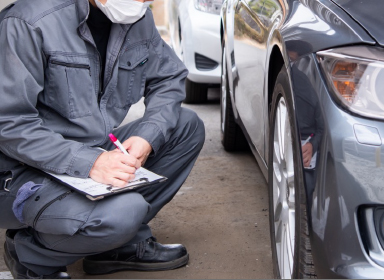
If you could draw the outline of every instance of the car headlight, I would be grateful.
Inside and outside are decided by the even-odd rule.
[[[384,50],[376,47],[357,46],[353,47],[347,47],[317,52],[317,58],[326,77],[328,85],[342,105],[351,111],[355,113],[366,117],[384,119]]]
[[[194,0],[195,6],[196,9],[201,11],[216,14],[220,14],[221,7],[222,3],[222,0]]]

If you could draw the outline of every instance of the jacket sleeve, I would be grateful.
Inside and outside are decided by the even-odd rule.
[[[3,20],[0,24],[0,94],[1,98],[0,107],[0,149],[5,155],[36,168],[57,173],[65,173],[72,176],[86,178],[94,162],[102,151],[95,148],[88,147],[78,142],[64,139],[63,136],[45,127],[36,108],[39,93],[44,95],[44,72],[46,60],[42,48],[42,38],[40,30],[17,18],[10,17]]]
[[[181,104],[185,97],[185,81],[188,71],[172,49],[162,40],[154,24],[153,25],[153,34],[149,44],[149,55],[146,73],[145,103],[146,109],[142,121],[134,131],[133,135],[142,137],[148,141],[151,145],[155,154],[169,139],[170,135],[178,122]]]

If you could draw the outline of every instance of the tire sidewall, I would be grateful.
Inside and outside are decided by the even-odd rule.
[[[293,97],[286,68],[283,66],[277,78],[272,98],[272,103],[270,115],[269,141],[268,170],[269,211],[271,246],[275,278],[281,278],[278,263],[275,238],[274,212],[273,195],[273,148],[276,114],[276,108],[281,98],[285,99],[291,131],[294,166],[295,200],[295,237],[294,260],[292,278],[299,278],[300,244],[301,243],[300,236],[302,229],[302,216],[300,204],[305,203],[303,197],[304,185],[302,167],[302,157],[301,148],[299,145],[299,137],[296,120],[294,113]]]

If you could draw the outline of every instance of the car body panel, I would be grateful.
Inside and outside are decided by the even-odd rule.
[[[273,84],[269,84],[269,79],[274,79],[276,54],[279,54],[283,66],[287,68],[291,83],[295,108],[295,121],[298,125],[297,133],[303,140],[313,128],[319,142],[316,171],[303,169],[304,178],[310,212],[309,223],[314,262],[319,278],[382,278],[384,270],[369,254],[363,241],[359,219],[359,209],[365,205],[384,205],[384,191],[382,185],[384,174],[381,163],[384,158],[384,153],[381,148],[384,131],[384,122],[370,119],[353,114],[338,106],[326,84],[315,55],[317,51],[357,45],[373,46],[378,44],[369,32],[334,2],[326,0],[240,0],[227,0],[223,6],[222,16],[227,60],[231,62],[227,67],[230,94],[238,124],[242,127],[259,164],[267,180],[269,123],[269,100]],[[359,129],[363,129],[362,137],[366,143],[358,142]],[[271,11],[263,12],[266,2]]]
[[[285,21],[281,29],[282,36],[286,42],[296,42],[288,46],[291,51],[294,51],[301,55],[329,48],[330,46],[335,47],[355,44],[358,43],[375,44],[376,42],[366,32],[361,26],[352,19],[341,9],[332,2],[328,1],[321,1],[304,0],[300,1],[289,1],[292,5],[285,7],[288,12],[285,18]],[[305,42],[305,46],[301,46],[301,42]]]
[[[308,79],[300,79],[301,87],[294,87],[296,107],[303,107],[302,99],[311,99],[311,104],[322,104],[313,107],[314,111],[320,106],[321,110],[317,110],[317,122],[321,122],[323,129],[318,156],[320,159],[315,171],[304,170],[306,187],[307,191],[312,199],[310,205],[311,210],[312,248],[315,265],[320,278],[336,278],[340,277],[353,278],[379,278],[383,275],[384,269],[372,262],[365,252],[364,245],[361,241],[359,226],[357,219],[358,209],[361,205],[384,204],[384,189],[382,185],[384,178],[384,170],[381,162],[384,158],[384,153],[379,146],[368,145],[359,143],[356,137],[354,126],[357,124],[376,128],[381,136],[384,131],[384,123],[352,115],[340,109],[333,100],[322,79],[322,75],[314,55],[310,55],[297,60],[292,67],[292,77],[302,76]],[[299,126],[308,119],[301,120],[307,115],[300,115],[296,109]]]
[[[366,0],[362,1],[348,0],[334,0],[334,2],[342,8],[347,13],[360,24],[361,24],[364,29],[382,46],[384,46],[384,33],[382,32],[383,20],[383,8],[384,3],[380,0]],[[371,7],[373,6],[378,7],[372,11]]]
[[[227,39],[227,61],[231,61],[232,69],[228,69],[229,74],[233,74],[229,78],[234,83],[229,85],[233,101],[240,110],[236,110],[235,115],[241,114],[241,120],[245,127],[250,139],[260,155],[267,164],[267,146],[268,128],[264,125],[268,119],[268,112],[264,110],[267,98],[264,93],[268,92],[266,76],[263,74],[269,63],[268,56],[272,51],[273,47],[279,46],[283,55],[287,56],[291,51],[301,55],[325,49],[330,45],[334,46],[349,45],[364,42],[368,44],[376,43],[364,30],[337,6],[331,2],[322,3],[314,1],[268,1],[269,5],[266,13],[265,8],[265,0],[242,1],[230,0],[226,2],[229,8],[225,9],[226,22],[225,35]],[[252,33],[251,28],[244,28],[243,25],[257,27],[258,32]],[[240,72],[244,74],[242,80],[238,79]],[[288,63],[293,59],[285,57],[285,62]],[[280,44],[276,42],[271,44],[271,41],[280,41]],[[236,91],[240,88],[241,95]],[[309,42],[308,37],[313,38]],[[240,50],[234,47],[239,46]],[[262,20],[257,21],[262,16]],[[301,18],[305,15],[305,19]]]
[[[263,110],[264,106],[260,107],[259,104],[263,104],[263,88],[264,86],[263,75],[257,75],[258,72],[264,72],[267,47],[267,36],[270,22],[261,20],[263,17],[263,10],[264,0],[253,0],[249,1],[239,1],[236,5],[234,19],[234,61],[237,71],[237,78],[234,82],[235,103],[237,108],[242,108],[238,112],[245,127],[251,127],[254,129],[248,130],[254,145],[261,155],[264,155],[264,146],[263,135],[258,132],[264,130],[264,114]]]

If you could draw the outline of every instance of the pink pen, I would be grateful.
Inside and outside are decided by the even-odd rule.
[[[303,146],[308,143],[313,136],[315,134],[312,133],[304,142],[302,145]]]
[[[110,139],[117,148],[122,152],[127,155],[129,155],[125,148],[122,145],[118,139],[111,133],[110,135],[109,133],[109,137]]]

